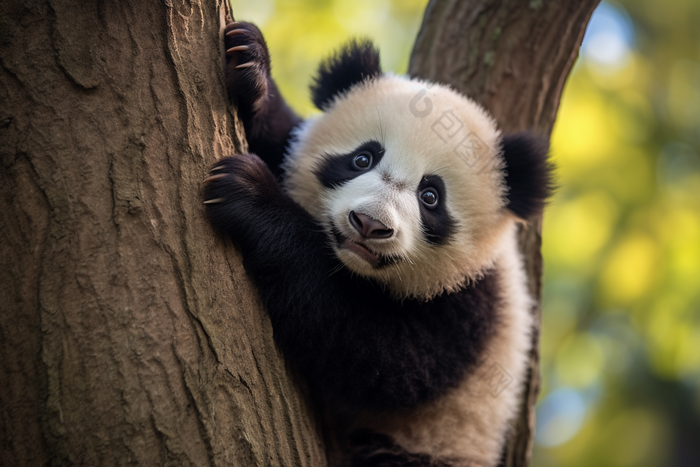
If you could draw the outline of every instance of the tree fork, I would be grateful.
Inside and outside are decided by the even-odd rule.
[[[7,1],[0,4],[0,239],[3,246],[0,255],[0,465],[324,465],[325,456],[316,418],[273,343],[271,326],[232,246],[216,237],[203,217],[200,182],[212,162],[227,154],[246,151],[244,136],[227,104],[222,72],[224,51],[221,33],[229,12],[226,0],[135,2],[60,0]],[[596,1],[555,2],[515,1],[431,1],[411,61],[411,73],[452,85],[489,107],[505,131],[533,128],[547,136],[551,130],[561,89]],[[521,419],[509,445],[508,465],[526,466],[532,432],[532,410],[538,387],[536,350]],[[531,228],[522,233],[533,293],[539,295],[540,263],[538,230]]]

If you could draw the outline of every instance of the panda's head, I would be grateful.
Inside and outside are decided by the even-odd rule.
[[[382,283],[397,297],[429,298],[444,291],[456,290],[468,280],[476,278],[493,263],[500,240],[514,220],[527,218],[541,210],[549,190],[549,173],[546,159],[547,147],[526,134],[503,140],[491,117],[475,102],[445,86],[382,73],[379,67],[379,55],[370,43],[352,43],[322,65],[312,92],[315,104],[325,112],[306,121],[297,132],[286,161],[285,190],[324,227],[336,255],[351,271]]]

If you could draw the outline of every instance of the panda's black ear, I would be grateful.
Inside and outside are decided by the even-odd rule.
[[[553,171],[554,167],[548,159],[549,145],[545,138],[537,137],[528,132],[504,136],[503,142],[503,154],[505,161],[505,180],[508,187],[507,202],[507,208],[522,219],[527,219],[542,212],[547,200],[554,192]]]
[[[324,110],[331,104],[336,96],[345,92],[358,83],[381,75],[379,52],[370,40],[352,40],[333,55],[322,62],[311,88],[312,99],[317,108]]]

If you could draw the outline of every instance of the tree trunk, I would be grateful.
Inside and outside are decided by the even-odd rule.
[[[316,424],[272,340],[271,326],[233,248],[216,237],[203,215],[201,181],[217,158],[246,149],[241,130],[228,110],[222,71],[224,57],[222,31],[229,3],[223,0],[155,1],[11,0],[0,3],[0,244],[0,466],[76,465],[103,466],[122,465],[319,466],[326,461]]]
[[[315,417],[272,341],[270,324],[233,248],[216,237],[203,216],[199,183],[213,162],[224,155],[245,150],[245,141],[233,112],[227,112],[222,72],[223,56],[221,32],[228,6],[226,0],[160,2],[59,0],[7,1],[0,4],[0,240],[0,415],[0,466],[58,465],[324,465],[325,457]],[[431,1],[411,61],[411,73],[452,85],[481,102],[495,114],[505,132],[532,127],[542,134],[550,133],[561,89],[574,59],[586,23],[597,1],[563,2]],[[538,386],[536,349],[521,418],[509,445],[507,465],[526,466],[532,434],[532,410]],[[538,231],[532,227],[521,234],[533,291],[538,297],[541,266]]]
[[[564,83],[575,61],[587,24],[599,0],[578,0],[558,2],[538,0],[503,1],[499,0],[430,0],[410,61],[409,73],[414,76],[450,85],[480,103],[492,113],[504,134],[530,129],[549,138],[554,123]],[[539,362],[539,343],[541,312],[539,304],[533,311],[535,322],[528,375],[522,395],[521,411],[512,429],[502,464],[509,467],[529,466],[535,423],[535,408],[540,385]],[[520,230],[520,246],[524,256],[531,294],[541,303],[542,258],[540,252],[541,218]]]

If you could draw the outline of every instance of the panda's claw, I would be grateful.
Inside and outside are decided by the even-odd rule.
[[[202,183],[205,184],[209,183],[216,180],[223,178],[227,176],[227,174],[223,173],[219,173],[221,174],[216,174],[212,175],[205,179],[204,179]],[[222,169],[224,167],[217,167],[218,169]],[[213,168],[212,171],[214,170]]]
[[[226,199],[224,198],[215,198],[213,199],[207,200],[202,203],[205,204],[215,204],[220,203],[226,201]]]
[[[230,48],[225,52],[228,54],[238,51],[244,51],[249,49],[249,46],[247,45],[238,45],[240,46],[235,46],[231,48]]]
[[[234,29],[226,33],[226,36],[233,36],[233,35],[245,33],[247,31],[244,29],[240,29]]]
[[[236,66],[235,68],[238,69],[247,68],[252,66],[255,65],[255,62],[251,61],[251,62],[244,63]]]

